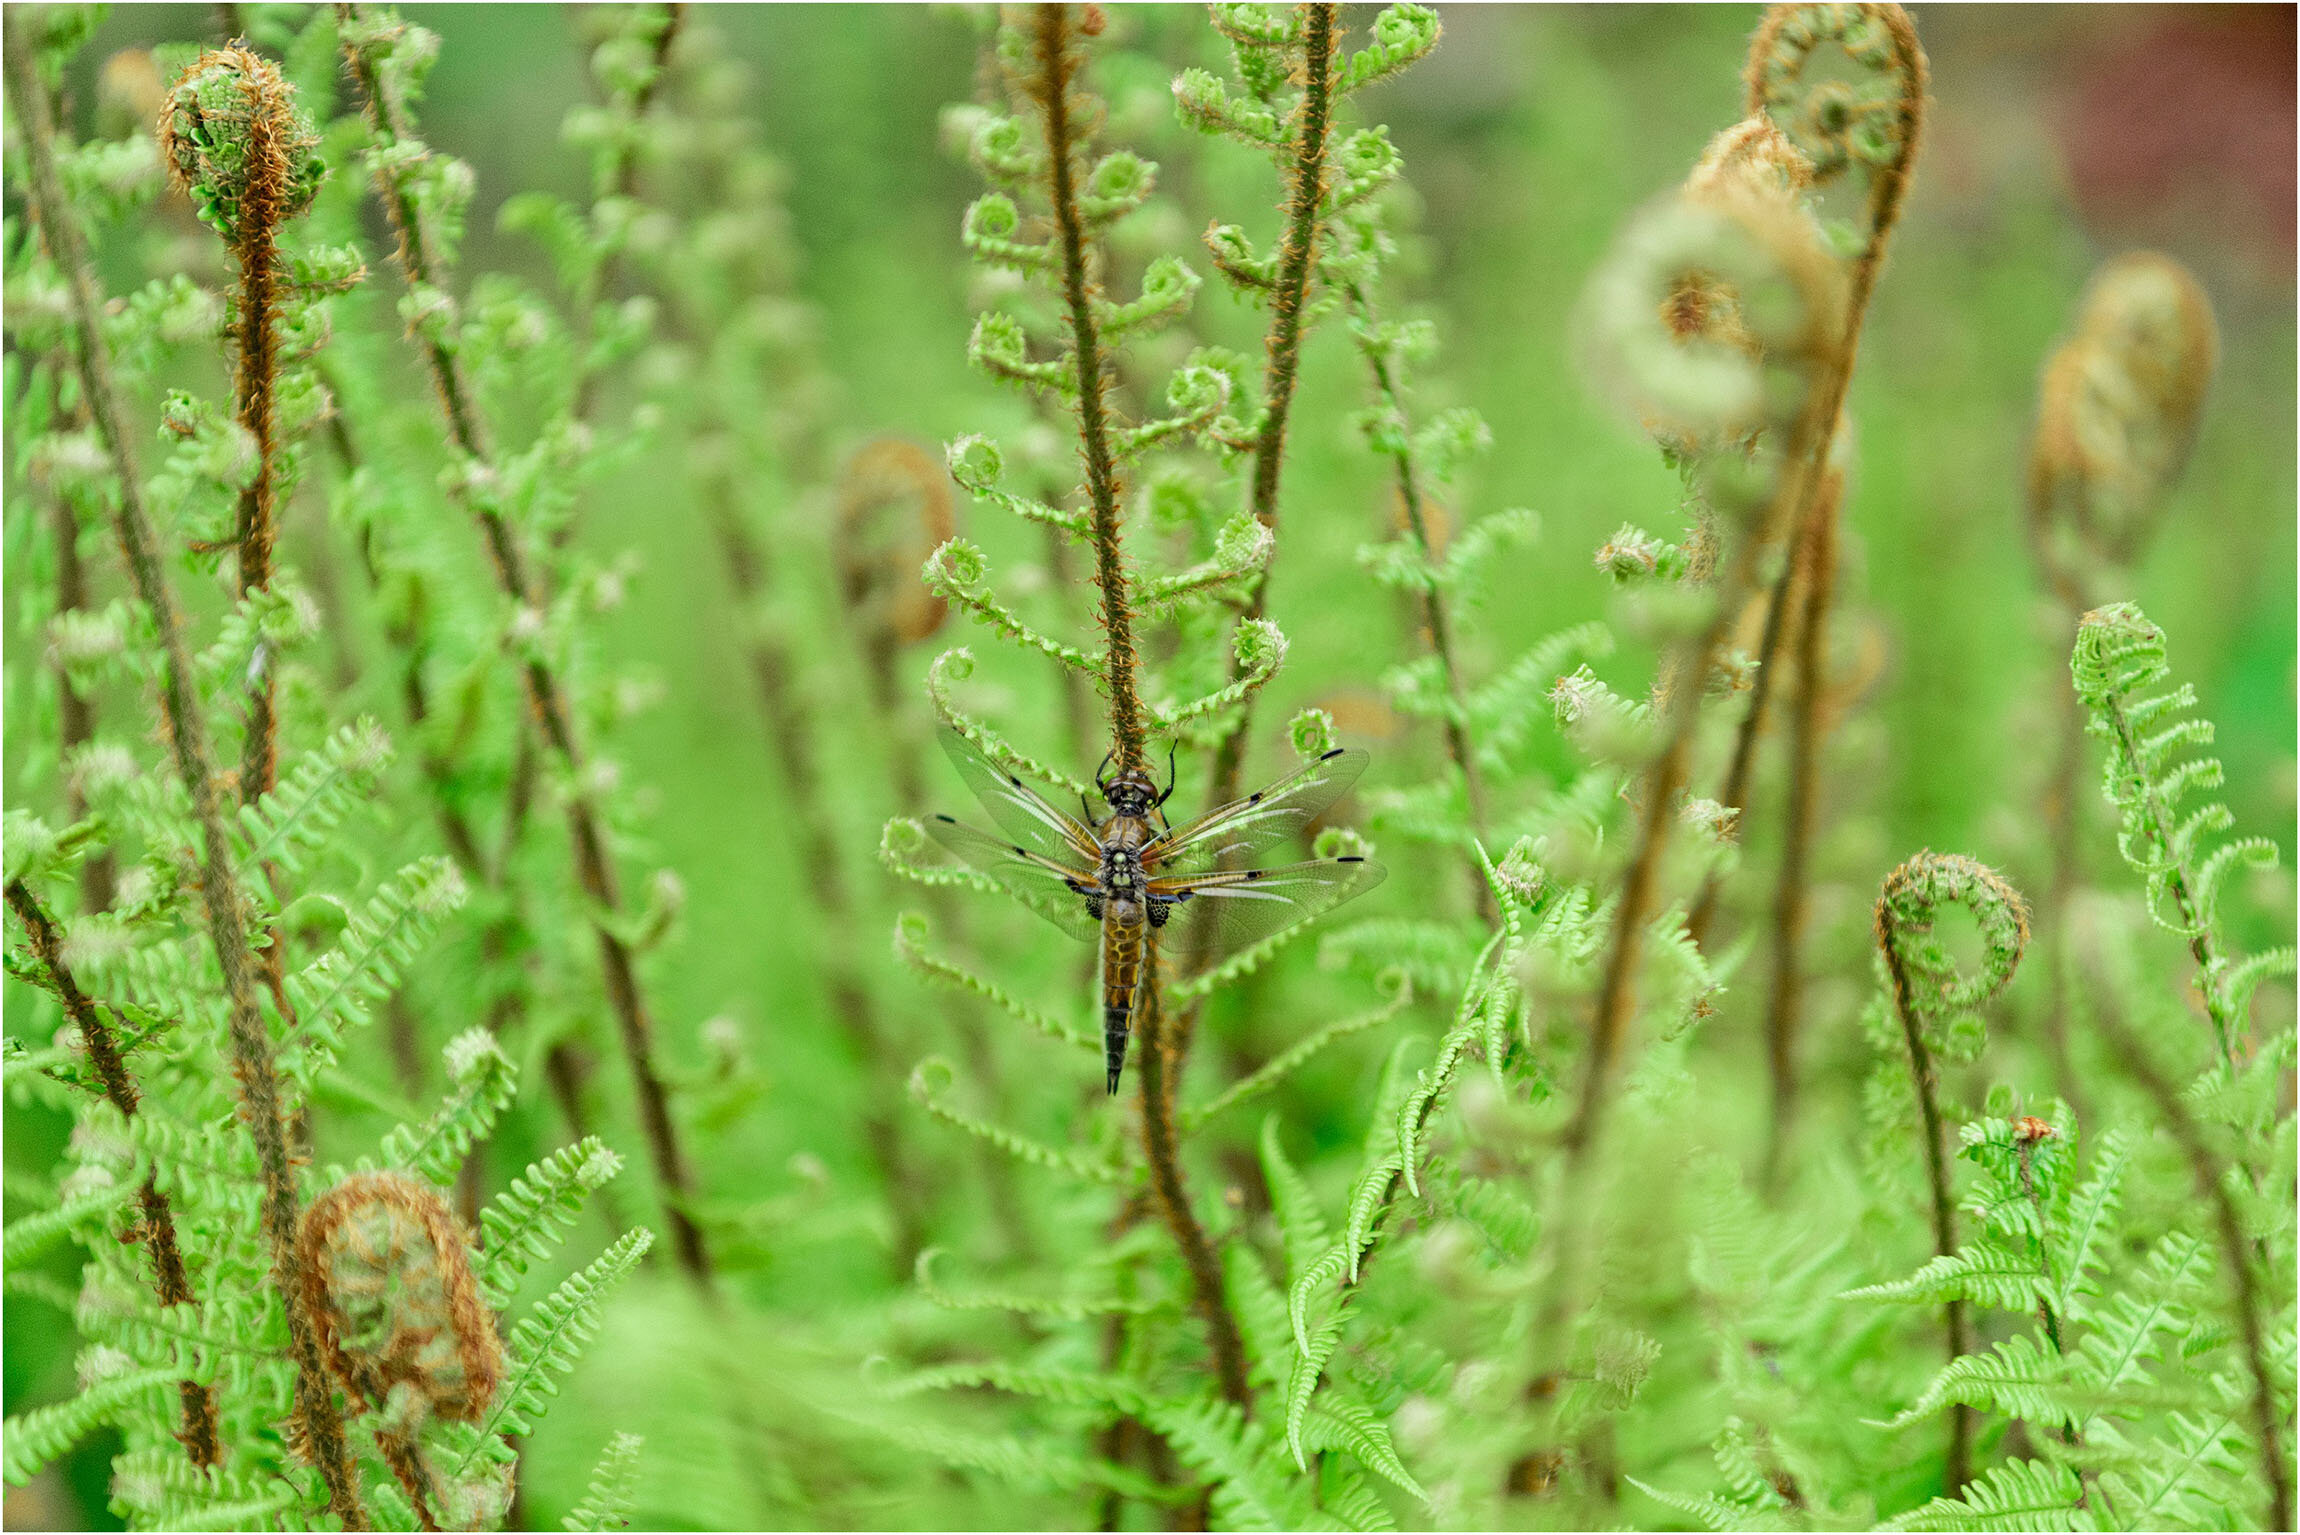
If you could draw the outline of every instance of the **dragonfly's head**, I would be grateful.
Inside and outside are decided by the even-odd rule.
[[[1147,772],[1140,769],[1131,769],[1097,786],[1114,814],[1137,818],[1147,818],[1160,802],[1161,796],[1154,780]]]

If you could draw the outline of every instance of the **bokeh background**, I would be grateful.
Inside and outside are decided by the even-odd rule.
[[[2239,829],[2275,837],[2294,862],[2294,13],[2288,6],[1916,7],[1937,105],[1852,388],[1855,446],[1844,591],[1863,697],[1832,795],[1860,817],[1856,846],[1831,857],[1865,884],[1902,851],[1929,846],[2018,861],[2033,833],[2068,637],[2041,591],[2021,533],[2023,472],[2038,370],[2098,262],[2126,248],[2161,248],[2197,272],[2217,308],[2224,351],[2195,458],[2126,593],[2162,624],[2219,737]],[[1488,660],[1606,608],[1588,553],[1623,520],[1671,529],[1678,488],[1645,439],[1596,400],[1574,355],[1572,317],[1587,277],[1630,212],[1681,178],[1711,134],[1740,115],[1737,71],[1755,6],[1442,6],[1448,33],[1433,59],[1362,99],[1363,118],[1389,124],[1423,209],[1407,297],[1438,324],[1444,348],[1423,399],[1476,406],[1495,443],[1455,496],[1462,512],[1531,507],[1544,537],[1496,586],[1476,648]],[[656,806],[647,835],[689,890],[677,960],[655,971],[664,1015],[689,1040],[698,1019],[734,1017],[767,1071],[775,1107],[735,1131],[767,1184],[810,1159],[834,1179],[860,1162],[853,1123],[868,1085],[814,1011],[807,888],[741,663],[736,613],[704,520],[668,489],[678,478],[641,459],[595,498],[582,535],[600,549],[635,548],[644,564],[602,647],[652,669],[664,696],[617,752]],[[980,180],[941,140],[939,114],[976,92],[980,21],[959,7],[728,7],[713,21],[757,71],[756,117],[785,167],[799,293],[815,315],[840,447],[892,433],[931,447],[966,431],[1020,437],[1027,413],[965,365],[972,279],[956,231]],[[1387,481],[1347,423],[1361,391],[1355,356],[1331,327],[1309,342],[1272,608],[1295,647],[1261,714],[1260,763],[1282,760],[1276,724],[1302,704],[1373,697],[1366,626],[1392,624],[1352,556],[1389,515]],[[444,39],[425,110],[425,137],[473,163],[480,183],[464,270],[511,270],[548,285],[533,246],[494,230],[494,208],[528,186],[583,197],[585,168],[558,131],[585,87],[573,20],[560,6],[415,6],[405,10]],[[1112,135],[1167,164],[1163,248],[1188,251],[1209,219],[1275,227],[1266,166],[1178,131],[1163,92],[1173,70],[1210,59],[1215,43],[1194,8],[1118,9],[1111,38],[1163,63],[1112,72]],[[831,1243],[759,1287],[762,1304],[803,1316],[831,1291],[881,1283],[868,1253]],[[209,7],[120,6],[85,55],[214,33]],[[72,1484],[9,1495],[9,1524],[102,1522],[101,1467],[82,1456]],[[69,1355],[11,1322],[8,1402],[47,1392]],[[2291,886],[2282,875],[2259,882],[2232,919],[2248,945],[2291,931]],[[1209,283],[1196,324],[1208,338],[1249,346],[1259,318]],[[615,1343],[570,1389],[585,1396],[645,1379]],[[885,814],[926,808],[854,798],[839,834],[866,853]],[[1005,529],[969,528],[1010,565],[1031,556]],[[1349,1139],[1362,1128],[1340,1114],[1304,1135]],[[619,1405],[637,1419],[669,1406],[644,1390]],[[921,680],[931,645],[901,662]]]

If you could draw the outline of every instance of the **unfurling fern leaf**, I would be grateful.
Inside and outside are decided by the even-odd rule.
[[[2231,958],[2219,930],[2218,899],[2227,877],[2240,867],[2271,868],[2278,858],[2275,843],[2262,837],[2235,838],[2207,851],[2206,839],[2231,827],[2234,816],[2219,800],[2184,810],[2183,801],[2223,784],[2219,759],[2181,754],[2212,742],[2213,723],[2190,715],[2197,701],[2192,685],[2160,689],[2170,675],[2164,633],[2133,604],[2119,603],[2087,613],[2080,623],[2070,666],[2076,691],[2091,716],[2090,730],[2108,743],[2103,790],[2122,815],[2117,845],[2127,863],[2145,878],[2150,915],[2188,942],[2199,970],[2198,981],[2223,1060],[2238,1061],[2248,1040],[2249,993],[2265,975],[2293,973],[2295,953],[2284,947],[2239,963]]]

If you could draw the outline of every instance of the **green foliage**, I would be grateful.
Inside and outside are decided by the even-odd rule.
[[[11,6],[7,141],[7,1464],[11,1522],[177,1529],[336,1528],[347,1494],[374,1528],[1204,1528],[2223,1529],[2288,1518],[2294,1433],[2291,888],[2272,837],[2288,778],[2290,336],[2258,302],[2216,342],[2203,288],[2144,256],[2084,312],[2085,369],[2036,366],[2093,237],[2125,239],[2031,106],[2097,85],[2054,21],[2012,19],[1994,76],[1942,27],[1936,101],[1895,7],[1790,7],[1751,16],[1292,6],[730,10],[648,4],[407,17],[370,5],[238,7],[245,52],[148,43],[141,13]],[[1033,896],[945,855],[933,815],[973,813],[932,742],[941,728],[1091,820],[1108,749],[1168,785],[1173,826],[1338,749],[1367,748],[1365,781],[1256,860],[1381,856],[1389,882],[1365,902],[1244,945],[1161,928],[1118,1103],[1103,1094],[1103,998],[1070,889]],[[423,1206],[422,1250],[363,1254],[363,1327],[436,1305],[458,1244],[480,1332],[429,1333],[424,1368],[355,1410],[352,1381],[301,1374],[295,1323],[335,1302],[286,1289],[268,1220],[379,1173]],[[1934,167],[1971,133],[1972,80],[2026,82],[1983,195]],[[2092,731],[2113,822],[2042,780],[2044,705]],[[2033,589],[2001,513],[2032,421],[2030,492],[2053,518]],[[151,529],[160,603],[121,554],[131,502]],[[2037,598],[2065,607],[2075,654],[2035,653]],[[90,336],[60,238],[89,237]],[[270,344],[250,350],[250,274],[269,282]],[[1943,1148],[1937,1223],[1919,1115]]]

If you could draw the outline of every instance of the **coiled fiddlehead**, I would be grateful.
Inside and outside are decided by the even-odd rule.
[[[1997,872],[1969,857],[1925,851],[1888,874],[1875,907],[1875,937],[1889,981],[1892,1004],[1904,1034],[1923,1124],[1936,1254],[1945,1258],[1957,1252],[1954,1207],[1933,1057],[1946,1044],[1958,1055],[1972,1054],[1977,1041],[1952,1044],[1938,1029],[1993,999],[2010,982],[2030,939],[2027,904]],[[1942,907],[1963,904],[1981,926],[1982,958],[1978,974],[1965,978],[1932,933]],[[1952,1408],[1946,1491],[1953,1495],[1969,1478],[1974,1415],[1967,1405]],[[1971,1341],[1964,1301],[1952,1298],[1944,1307],[1947,1352],[1952,1361],[1971,1351]]]

